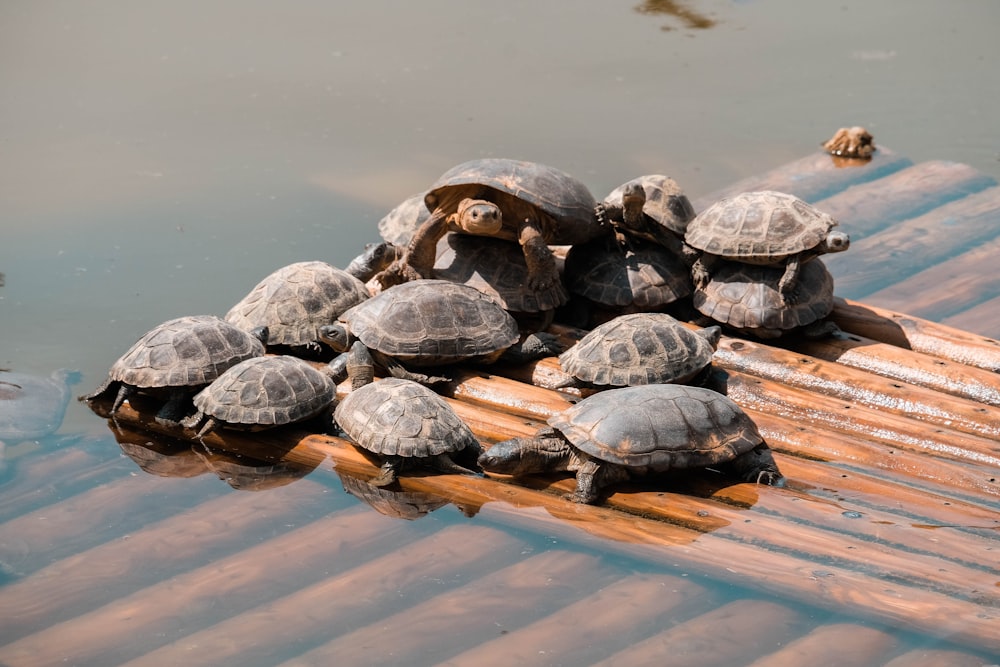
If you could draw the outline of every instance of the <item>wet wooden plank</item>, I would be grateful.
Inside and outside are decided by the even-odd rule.
[[[1000,187],[993,187],[941,206],[915,218],[911,218],[854,243],[849,251],[827,256],[823,259],[836,279],[836,291],[839,296],[851,299],[862,299],[892,283],[903,280],[1000,235]]]
[[[248,493],[211,498],[179,512],[174,506],[169,515],[157,521],[147,512],[140,513],[145,520],[142,525],[130,526],[128,532],[101,533],[102,542],[87,549],[74,550],[63,558],[35,571],[29,576],[0,588],[0,616],[6,620],[0,628],[0,644],[8,643],[31,633],[41,631],[39,642],[45,644],[46,630],[112,601],[150,584],[150,577],[167,578],[214,561],[245,543],[247,535],[260,531],[283,532],[294,526],[318,517],[327,511],[330,503],[322,487],[314,483],[303,482],[274,490],[266,496]],[[105,490],[127,506],[129,489],[119,484]],[[129,480],[142,484],[151,480],[137,477]],[[166,599],[153,606],[166,608]],[[58,508],[50,508],[53,519]],[[122,548],[127,539],[128,549]]]
[[[839,161],[824,152],[819,151],[761,174],[745,178],[729,186],[693,200],[695,210],[700,211],[720,199],[744,192],[760,190],[774,190],[793,194],[807,201],[814,202],[831,196],[852,185],[877,179],[912,165],[912,161],[887,148],[881,146],[870,161]]]
[[[248,667],[273,665],[291,652],[324,643],[333,634],[344,634],[379,620],[387,608],[405,606],[446,589],[470,581],[523,557],[526,547],[522,541],[491,527],[455,525],[399,546],[391,552],[382,554],[372,550],[363,562],[283,596],[202,628],[125,663],[131,667],[177,664],[214,666],[222,664],[239,664]],[[398,521],[373,521],[370,513],[358,519],[364,522],[361,535],[370,527],[393,539],[398,536]],[[348,526],[338,526],[339,534],[359,540],[353,533],[343,532]]]
[[[673,576],[636,574],[618,580],[582,599],[567,605],[533,623],[511,631],[441,662],[441,667],[450,667],[516,664],[550,664],[579,665],[590,664],[678,620],[720,604],[718,596],[691,580]]]
[[[704,614],[684,621],[636,643],[594,664],[594,667],[660,667],[665,664],[674,667],[702,667],[746,664],[765,653],[770,653],[798,637],[809,625],[794,609],[771,602],[751,599],[740,599],[718,607]]]
[[[898,640],[880,629],[848,623],[838,623],[820,626],[810,633],[790,643],[786,647],[750,663],[751,667],[799,667],[806,665],[821,667],[867,667],[880,664],[897,646]]]

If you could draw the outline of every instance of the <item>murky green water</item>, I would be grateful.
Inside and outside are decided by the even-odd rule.
[[[669,173],[695,197],[806,154],[841,126],[863,124],[884,144],[915,159],[954,159],[1000,178],[1000,141],[997,130],[1000,5],[989,0],[958,2],[807,3],[759,0],[700,2],[462,2],[273,3],[24,2],[0,5],[0,273],[0,367],[43,376],[60,367],[82,371],[80,392],[100,383],[109,364],[141,334],[163,320],[186,314],[223,313],[261,277],[294,260],[323,259],[343,266],[375,232],[381,215],[456,163],[480,156],[517,157],[551,164],[582,178],[598,197],[639,173]],[[67,473],[39,489],[26,513],[138,471],[111,439],[104,421],[72,401],[58,435],[42,439],[40,449],[16,445],[0,497],[47,451],[86,452],[86,464],[103,470],[78,479]],[[112,539],[127,553],[127,533],[212,497],[239,497],[210,476],[167,481],[137,473],[157,483],[103,527],[25,557],[37,564],[58,562]],[[296,499],[315,516],[358,506],[338,485],[314,480]],[[173,574],[166,564],[113,589],[116,596]],[[425,520],[435,531],[467,521],[451,508]],[[266,525],[239,533],[247,546],[268,537]],[[544,550],[544,539],[534,534],[523,538],[532,550]],[[200,627],[220,620],[207,611],[196,617]],[[376,603],[378,613],[392,614],[391,599]],[[5,575],[12,582],[24,568],[15,562]],[[38,631],[60,619],[38,618]],[[291,645],[273,661],[301,651]],[[164,642],[150,637],[148,650]]]

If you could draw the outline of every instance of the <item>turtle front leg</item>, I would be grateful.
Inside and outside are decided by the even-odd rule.
[[[384,290],[394,285],[414,280],[432,277],[433,266],[436,258],[436,248],[439,240],[448,230],[449,216],[440,211],[435,211],[414,233],[402,258],[396,260],[373,278]]]
[[[802,258],[798,255],[788,258],[784,272],[778,283],[778,291],[783,301],[788,304],[794,304],[798,298],[795,290],[801,270]]]
[[[691,266],[691,274],[693,282],[696,288],[703,289],[708,285],[711,277],[711,270],[717,259],[716,256],[704,253],[700,253]]]
[[[559,277],[554,257],[546,242],[541,228],[537,220],[530,218],[526,218],[519,227],[518,240],[523,250],[528,272],[528,287],[534,291],[541,291],[547,289],[559,281]]]
[[[189,391],[184,388],[171,390],[168,399],[155,416],[155,421],[160,424],[166,426],[174,427],[178,426],[185,415],[188,405]]]

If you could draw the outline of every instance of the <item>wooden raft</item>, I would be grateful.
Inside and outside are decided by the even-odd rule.
[[[847,335],[827,340],[767,344],[725,336],[713,362],[725,375],[728,393],[758,424],[789,483],[785,489],[736,483],[707,471],[619,487],[601,506],[579,506],[560,497],[574,486],[571,478],[539,476],[518,483],[497,474],[485,479],[418,473],[401,478],[402,491],[453,504],[485,521],[441,530],[446,549],[468,551],[451,568],[475,570],[472,583],[451,593],[420,599],[410,609],[390,655],[420,655],[428,638],[470,634],[448,654],[447,664],[510,664],[542,645],[579,664],[651,664],[679,642],[709,642],[713,648],[693,652],[690,664],[745,660],[746,664],[801,664],[836,651],[841,664],[984,665],[1000,654],[1000,342],[1000,317],[968,318],[1000,309],[1000,287],[988,259],[1000,243],[1000,190],[995,181],[963,165],[941,162],[915,164],[884,148],[864,167],[838,168],[820,152],[696,201],[697,210],[726,194],[758,188],[794,193],[836,216],[853,240],[849,252],[826,259],[839,287],[834,319]],[[111,645],[137,630],[109,622],[133,613],[148,632],[199,599],[171,602],[162,586],[78,616],[71,610],[53,632],[31,629],[48,611],[29,601],[57,593],[51,577],[0,593],[0,615],[17,608],[23,628],[7,627],[0,655],[3,664],[45,664],[55,637],[76,636],[73,652],[101,663]],[[131,664],[209,664],[247,659],[236,644],[258,637],[282,646],[323,633],[314,608],[340,619],[360,592],[334,576],[264,608],[253,608],[139,656]],[[443,392],[484,444],[532,432],[550,415],[567,407],[571,397],[547,388],[561,374],[554,358],[523,367],[459,371]],[[280,505],[334,469],[346,486],[373,477],[377,468],[347,441],[292,428],[261,435],[211,434],[205,445],[314,475],[244,503],[281,521],[291,514]],[[493,521],[656,564],[666,573],[677,568],[841,615],[830,624],[804,624],[788,606],[751,597],[722,604],[693,579],[628,575],[608,579],[595,568],[590,589],[564,597],[534,575],[563,568],[583,581],[594,566],[584,552],[555,550],[526,557],[512,538],[488,527]],[[302,531],[349,530],[353,543],[303,555],[302,568],[346,557],[356,569],[406,588],[417,577],[450,577],[450,568],[425,538],[382,556],[388,531],[405,532],[410,522],[365,523],[365,513],[342,511],[327,517],[313,508],[300,518]],[[288,664],[381,663],[381,629],[396,617],[381,619],[319,644]],[[150,444],[143,431],[179,435],[158,426],[139,402],[123,407],[112,427],[120,441]],[[478,637],[474,632],[481,607],[516,619],[544,601],[554,608],[509,634]],[[956,646],[924,651],[904,646],[878,623],[952,641]],[[690,622],[649,628],[643,639],[615,645],[616,634],[634,630],[637,614],[653,623],[681,608]],[[257,567],[251,553],[228,556],[242,583],[275,564],[271,551]],[[166,534],[219,542],[203,525],[169,522]],[[170,504],[170,480],[145,478],[114,483],[154,485]],[[752,647],[770,642],[787,648],[758,657]],[[584,333],[556,324],[551,330],[570,341]],[[599,655],[579,646],[582,635],[606,649]],[[74,592],[62,590],[66,610],[72,609]],[[978,330],[973,334],[927,317]],[[71,555],[55,564],[70,570]],[[233,522],[263,520],[256,513]],[[289,533],[287,550],[299,544]]]

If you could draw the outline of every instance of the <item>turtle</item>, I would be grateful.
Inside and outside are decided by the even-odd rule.
[[[71,394],[72,386],[80,382],[81,376],[79,371],[68,369],[59,369],[45,376],[0,369],[0,459],[5,443],[12,444],[28,440],[37,440],[55,433],[61,426]]]
[[[405,248],[397,243],[384,240],[380,242],[366,244],[364,250],[352,260],[344,270],[362,282],[367,283],[380,272],[397,260],[401,258]]]
[[[659,383],[685,383],[693,381],[708,369],[721,336],[721,327],[715,326],[692,330],[670,315],[663,313],[638,313],[619,316],[595,328],[558,357],[563,370],[576,381],[562,384],[601,389]]]
[[[264,278],[243,298],[230,309],[223,318],[228,322],[247,331],[265,325],[269,330],[268,346],[287,346],[302,354],[319,351],[318,332],[319,327],[334,321],[342,312],[368,298],[369,292],[364,283],[344,270],[322,261],[301,261],[279,268]]]
[[[715,274],[705,287],[696,289],[693,298],[693,305],[698,311],[712,320],[743,334],[765,339],[772,339],[797,330],[807,336],[817,338],[840,331],[833,322],[824,320],[834,308],[834,279],[822,261],[818,259],[804,264],[796,289],[797,295],[791,304],[782,298],[778,288],[784,272],[780,267],[750,265],[733,262],[720,262]]]
[[[422,192],[409,197],[395,207],[379,221],[377,226],[382,239],[405,249],[416,231],[431,215],[424,201],[426,193]]]
[[[781,266],[784,270],[777,284],[781,299],[793,299],[801,267],[820,254],[846,251],[850,244],[849,235],[832,229],[839,224],[834,218],[793,195],[774,191],[757,191],[742,193],[716,202],[700,213],[689,223],[684,241],[700,255],[691,268],[695,287],[705,287],[712,275],[712,266],[720,259],[758,265]]]
[[[535,328],[544,329],[551,323],[554,310],[568,301],[568,295],[561,280],[541,290],[532,289],[528,283],[528,268],[519,245],[513,242],[501,239],[448,233],[438,243],[437,258],[434,265],[434,278],[466,284],[480,290],[492,298],[522,323],[532,314],[541,314],[541,319]]]
[[[193,397],[193,402],[198,411],[181,422],[185,428],[199,429],[197,435],[200,439],[219,426],[247,430],[259,430],[306,420],[331,410],[336,394],[333,365],[328,365],[322,370],[313,367],[309,362],[297,357],[286,355],[269,355],[245,360],[231,367]]]
[[[430,215],[413,234],[404,256],[375,278],[385,287],[420,278],[432,278],[437,242],[449,230],[480,236],[489,236],[519,242],[528,268],[528,286],[533,290],[544,290],[559,280],[555,259],[549,246],[581,243],[607,233],[607,227],[597,221],[594,198],[584,184],[561,170],[538,163],[497,158],[485,158],[461,163],[444,173],[429,189],[423,198]]]
[[[576,305],[577,312],[570,317],[583,328],[606,318],[603,313],[610,311],[613,315],[638,312],[661,311],[686,299],[693,291],[690,268],[679,256],[659,244],[639,239],[630,241],[624,248],[608,239],[597,239],[590,242],[572,246],[566,254],[563,278],[571,294],[586,300]]]
[[[267,327],[258,327],[248,332],[212,315],[198,315],[171,319],[155,327],[141,337],[112,366],[105,382],[90,394],[82,396],[80,400],[91,401],[118,389],[109,414],[114,415],[125,400],[139,390],[153,394],[166,394],[169,398],[156,415],[156,420],[166,425],[175,425],[183,415],[189,395],[211,382],[230,367],[246,359],[263,355],[268,334]]]
[[[823,149],[833,156],[843,158],[851,158],[865,160],[870,160],[876,149],[873,137],[864,127],[855,126],[847,128],[841,128],[828,140],[822,144]]]
[[[532,333],[522,340],[517,323],[495,300],[471,286],[442,280],[422,279],[391,287],[343,313],[337,322],[320,328],[320,338],[335,350],[344,354],[357,339],[370,350],[375,362],[396,376],[430,384],[448,380],[406,370],[406,366],[425,367],[465,362],[484,364],[493,363],[503,356],[505,360],[520,362],[563,351],[556,336],[543,332]]]
[[[612,226],[621,243],[625,238],[640,238],[662,245],[676,254],[683,253],[683,240],[689,223],[695,216],[695,209],[676,181],[665,175],[651,174],[631,180],[614,189],[595,207],[598,219]]]
[[[458,463],[456,459],[474,467],[482,448],[469,428],[443,399],[429,388],[410,380],[389,377],[381,379],[352,390],[335,408],[335,422],[355,444],[378,457],[382,463],[378,477],[370,481],[373,486],[380,487],[392,484],[400,471],[410,466],[425,465],[445,472],[479,475],[477,471]]]
[[[618,388],[596,393],[548,419],[548,424],[529,438],[517,437],[497,443],[481,455],[478,462],[485,471],[515,475],[562,470],[575,472],[577,485],[568,498],[578,503],[595,503],[605,486],[631,477],[677,469],[716,467],[744,481],[780,485],[783,479],[770,451],[750,417],[728,397],[706,388],[674,384],[650,384],[639,386]]]

